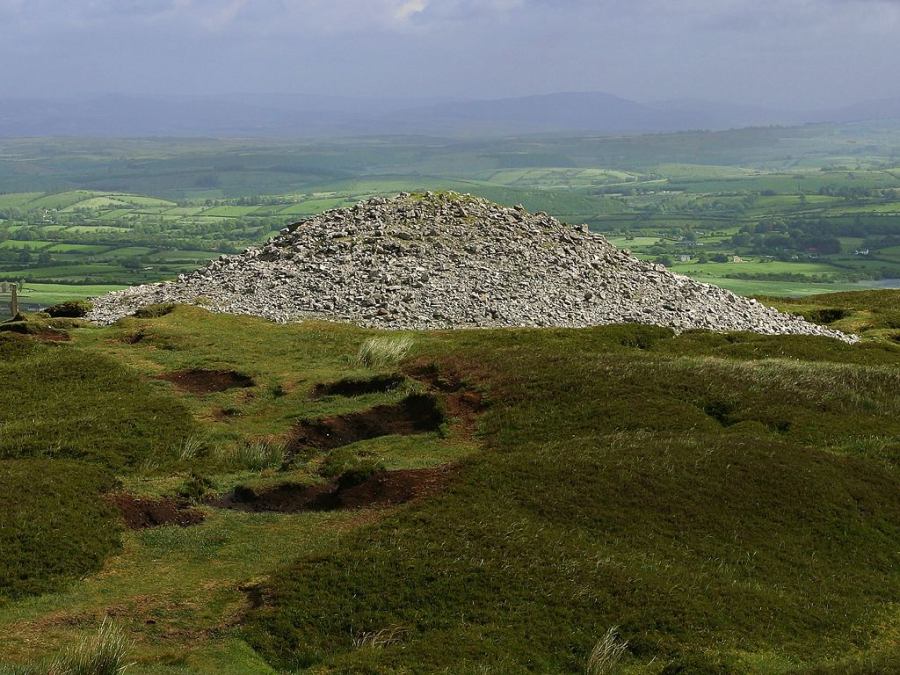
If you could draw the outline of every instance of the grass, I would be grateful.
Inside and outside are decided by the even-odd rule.
[[[227,465],[237,470],[246,470],[258,472],[268,469],[280,469],[285,459],[285,447],[281,444],[268,441],[252,441],[239,444],[236,448],[230,448],[228,452],[223,454],[222,458]]]
[[[698,281],[722,287],[741,295],[754,296],[764,295],[785,297],[794,296],[801,297],[833,293],[837,291],[850,291],[865,288],[865,284],[843,283],[825,283],[732,279],[722,276],[708,277],[699,275],[692,277]]]
[[[396,365],[408,354],[414,343],[410,337],[374,337],[368,339],[361,345],[357,357],[359,363],[368,368],[378,369]]]
[[[489,370],[488,385],[495,403],[484,420],[488,452],[466,460],[461,477],[445,495],[360,534],[324,558],[302,559],[276,575],[268,589],[273,603],[255,611],[244,631],[251,643],[279,667],[394,672],[417,667],[425,671],[572,672],[583,669],[598,636],[615,623],[629,644],[628,663],[686,668],[685,673],[720,668],[744,672],[776,648],[787,670],[811,667],[835,654],[877,652],[894,628],[866,618],[891,612],[896,585],[897,450],[890,458],[843,454],[824,446],[851,439],[863,428],[885,440],[896,435],[896,366],[821,366],[816,362],[840,348],[828,340],[769,339],[783,351],[777,361],[737,350],[732,356],[693,357],[695,335],[673,338],[664,331],[616,327],[584,331],[528,331],[447,337],[436,350]],[[355,647],[354,639],[394,626],[406,628],[398,642],[375,650]],[[897,350],[878,347],[879,351],[896,362]],[[722,343],[753,345],[750,336]]]
[[[627,641],[622,641],[618,636],[618,627],[611,627],[594,647],[590,655],[585,671],[586,675],[611,675],[617,672],[620,662],[628,647]]]
[[[397,335],[320,322],[286,325],[184,307],[108,327],[69,329],[73,342],[60,348],[17,336],[0,340],[0,367],[17,392],[2,401],[22,415],[39,400],[71,399],[54,420],[36,420],[43,445],[66,428],[80,429],[77,402],[93,401],[106,434],[75,436],[80,454],[0,460],[0,467],[16,467],[1,490],[0,569],[19,570],[54,546],[44,564],[56,564],[0,603],[3,661],[30,664],[95,634],[104,616],[111,613],[134,643],[128,657],[137,672],[543,672],[627,672],[876,673],[897,671],[900,515],[900,420],[896,292],[883,291],[778,301],[779,306],[859,331],[864,341],[855,347],[824,338],[684,333],[646,326],[416,333],[414,349],[387,367],[359,362],[359,346],[373,339],[390,344]],[[453,481],[440,494],[397,508],[288,514],[250,513],[199,505],[207,517],[201,525],[121,532],[100,493],[113,489],[147,497],[174,496],[191,480],[225,494],[237,484],[256,488],[313,483],[351,467],[424,468],[454,463]],[[375,438],[325,453],[284,452],[295,421],[346,413],[400,400],[409,387],[357,396],[312,396],[316,384],[408,370],[412,353],[416,362],[475,384],[490,404],[475,429],[451,424],[439,433]],[[150,377],[189,368],[233,370],[253,377],[254,387],[196,396]],[[149,436],[162,452],[142,452],[132,446]],[[16,559],[8,542],[33,541]]]
[[[122,629],[106,617],[96,634],[85,638],[80,642],[49,663],[48,670],[53,675],[120,675],[128,670],[130,665],[127,661],[129,642]]]
[[[155,394],[150,386],[133,371],[105,356],[85,353],[66,347],[39,346],[0,363],[0,379],[4,384],[0,391],[0,458],[67,458],[91,461],[121,471],[126,471],[149,457],[164,463],[172,461],[174,452],[191,433],[193,423],[185,407],[175,400]]]
[[[21,295],[22,301],[43,306],[47,306],[70,300],[76,300],[93,297],[125,288],[119,285],[86,285],[48,284],[27,282]]]
[[[2,459],[0,463],[0,608],[6,599],[59,589],[71,580],[97,571],[106,557],[119,548],[119,528],[111,508],[99,499],[100,494],[112,488],[115,482],[112,474],[94,465],[68,460],[22,459]]]

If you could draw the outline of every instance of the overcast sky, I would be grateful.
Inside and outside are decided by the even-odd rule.
[[[40,96],[106,92],[155,93],[301,92],[361,96],[494,97],[563,91],[605,91],[642,101],[687,98],[805,108],[900,96],[900,0],[31,0],[0,0],[0,96]]]

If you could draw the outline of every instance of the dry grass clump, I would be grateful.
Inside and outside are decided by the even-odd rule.
[[[628,642],[620,639],[617,626],[612,626],[596,644],[589,657],[585,671],[586,675],[608,675],[617,672],[619,664],[628,646]]]
[[[242,444],[235,449],[234,460],[237,465],[252,471],[261,471],[267,469],[279,469],[283,465],[285,454],[285,449],[283,444],[266,441],[258,441]]]
[[[363,343],[358,352],[357,359],[360,364],[370,368],[380,368],[399,363],[409,352],[413,345],[413,339],[405,337],[376,337],[370,338]]]
[[[283,443],[267,440],[246,441],[236,446],[218,449],[215,453],[219,459],[233,469],[259,472],[268,469],[280,469],[284,462],[286,451]]]
[[[48,663],[45,667],[30,672],[44,671],[49,675],[121,675],[132,665],[126,661],[130,645],[123,630],[106,617],[96,633],[85,638]]]

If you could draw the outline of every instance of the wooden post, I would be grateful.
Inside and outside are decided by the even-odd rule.
[[[17,295],[17,287],[14,283],[11,288],[11,299],[9,305],[10,313],[13,318],[17,316],[19,312],[18,300]]]

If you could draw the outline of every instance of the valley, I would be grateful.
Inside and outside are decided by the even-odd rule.
[[[662,263],[677,272],[745,294],[802,295],[833,291],[897,286],[900,269],[900,132],[886,123],[623,137],[543,138],[466,141],[451,139],[346,139],[338,141],[133,141],[63,140],[53,143],[36,139],[0,141],[0,280],[21,283],[23,301],[37,307],[140,283],[174,278],[217,256],[259,244],[286,225],[331,208],[347,206],[372,196],[419,190],[453,190],[548,213],[572,224],[584,223],[640,257]]]

